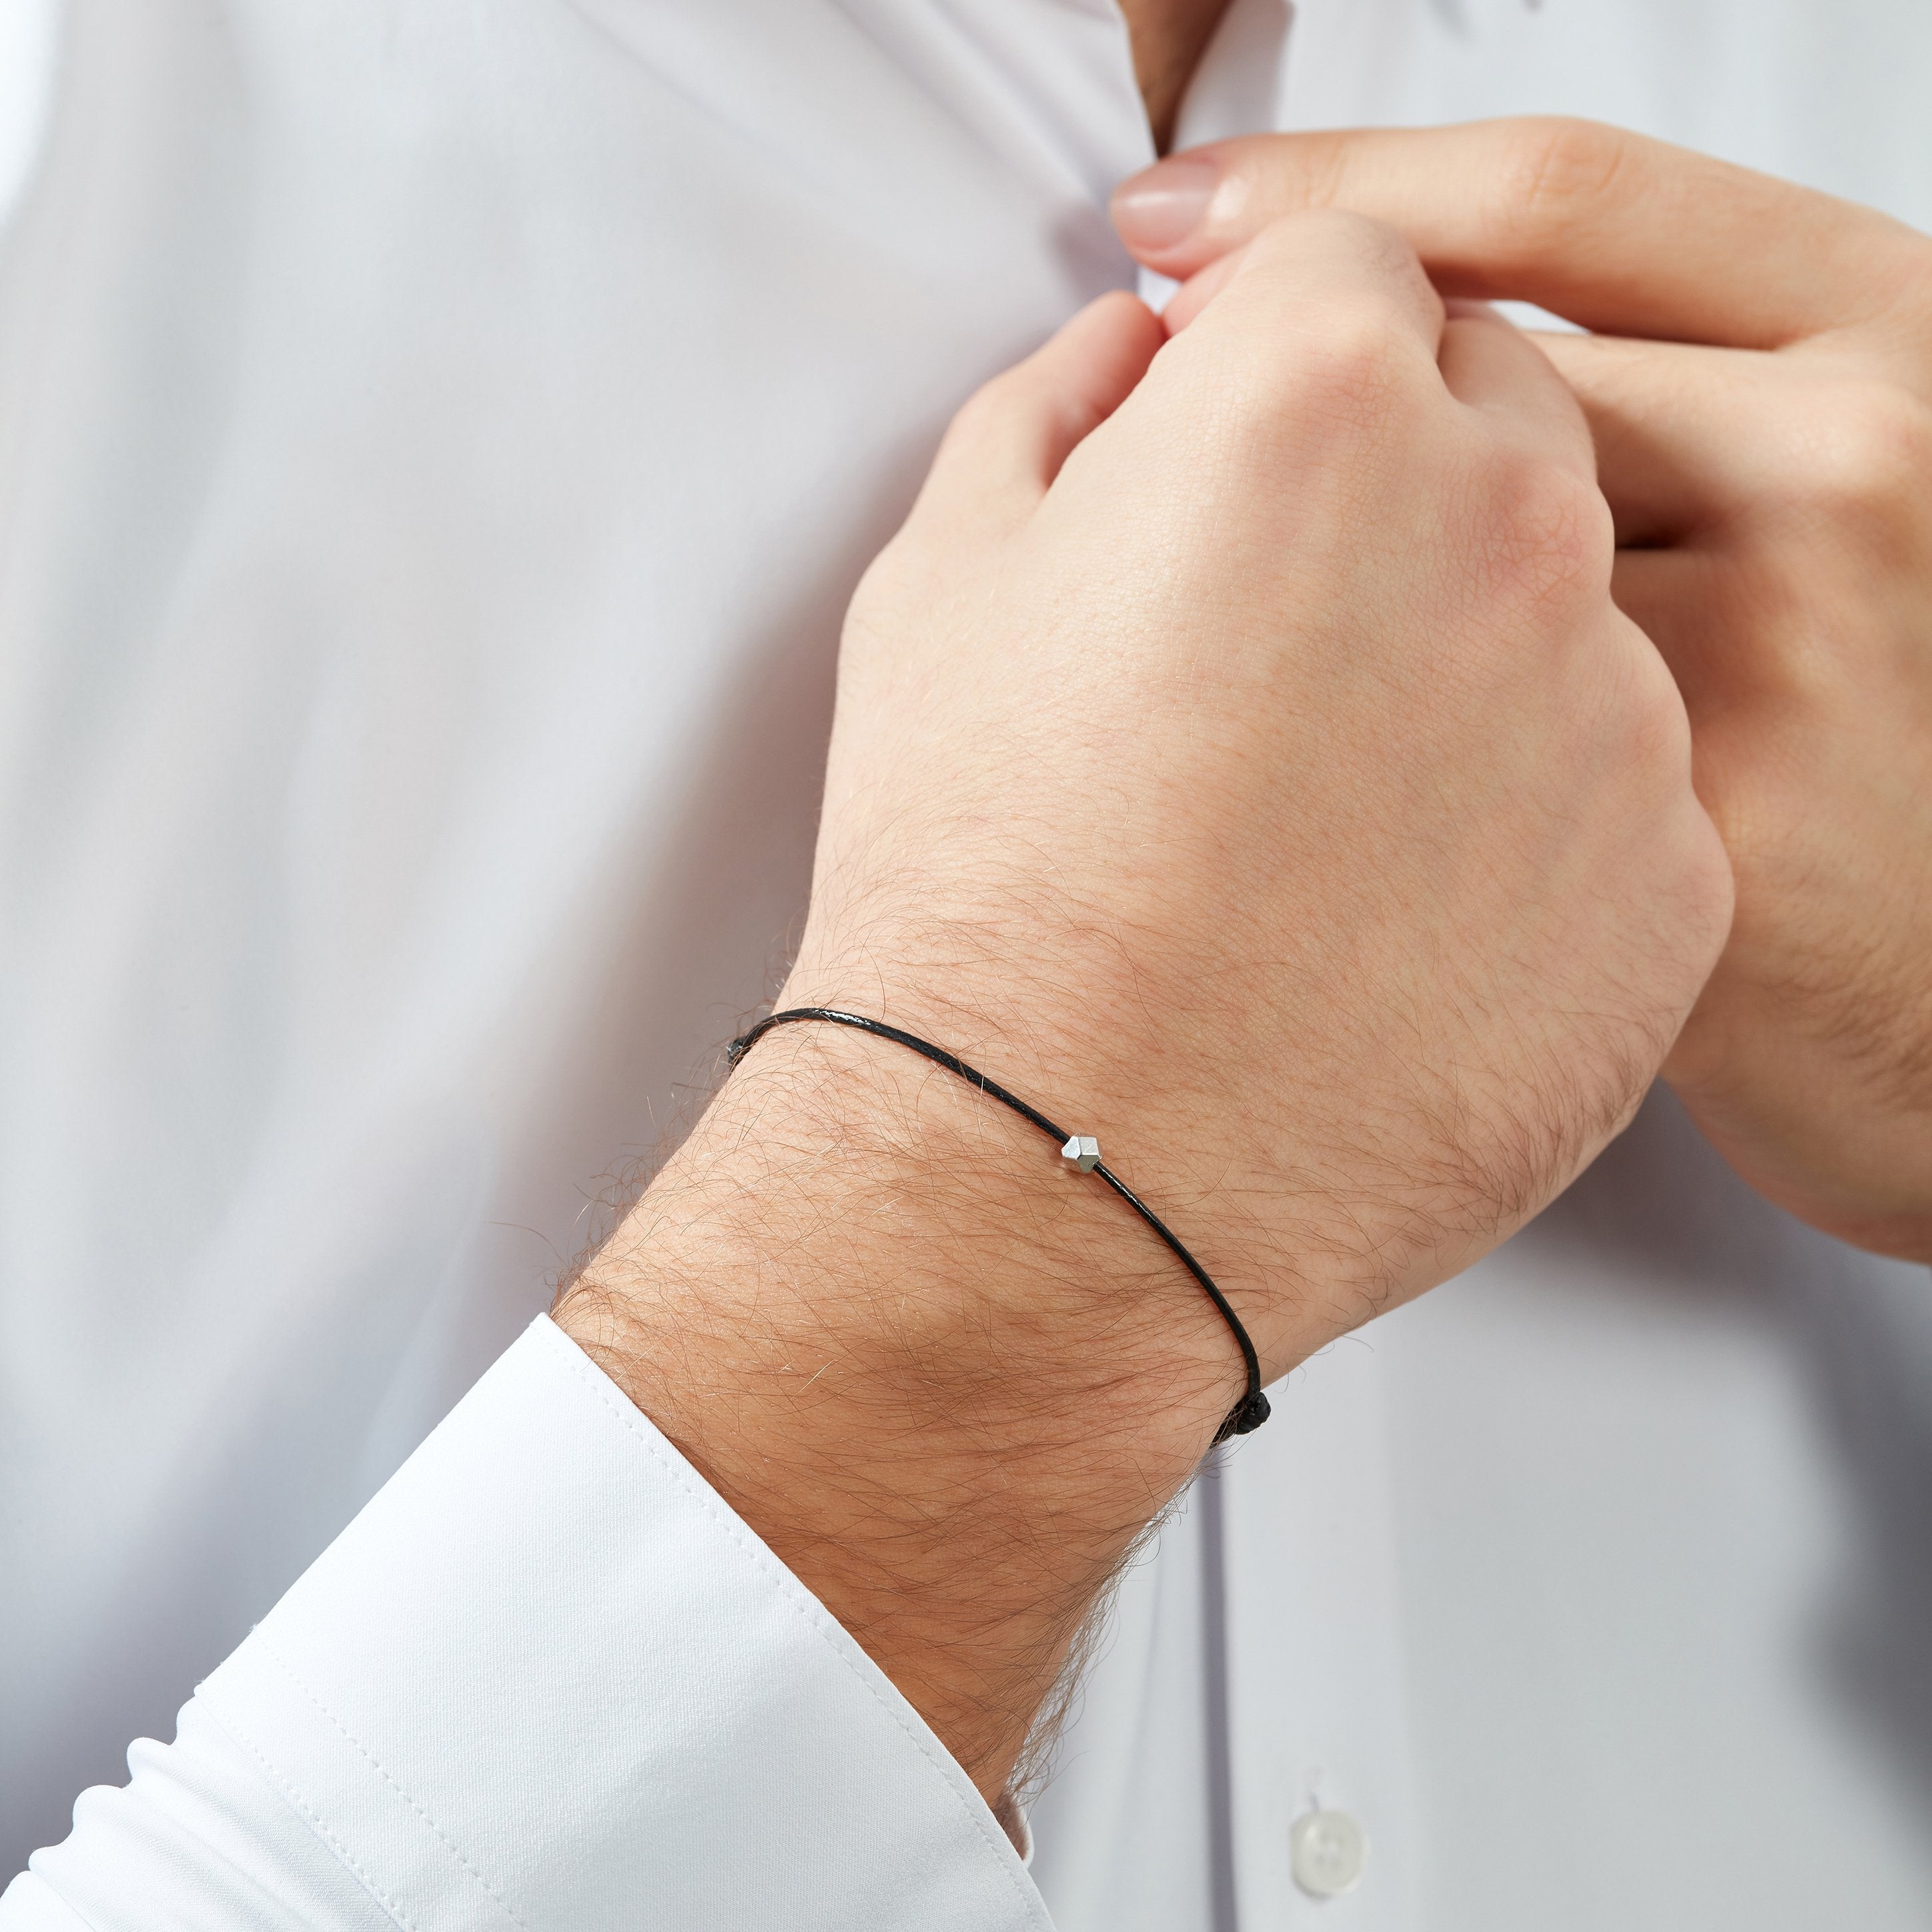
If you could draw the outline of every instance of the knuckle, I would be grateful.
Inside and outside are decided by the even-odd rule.
[[[1353,254],[1370,266],[1406,268],[1417,262],[1413,248],[1398,230],[1380,220],[1354,210],[1336,207],[1307,208],[1286,218],[1293,240],[1303,247],[1317,242],[1336,251]]]
[[[1481,514],[1484,526],[1480,553],[1488,566],[1489,586],[1534,605],[1593,604],[1606,599],[1616,543],[1612,514],[1602,494],[1589,479],[1540,456],[1509,450],[1491,457]]]
[[[1682,908],[1686,948],[1690,954],[1694,980],[1700,983],[1719,956],[1730,931],[1736,907],[1735,874],[1729,854],[1714,823],[1692,797],[1684,802],[1685,836],[1682,842],[1678,868],[1678,898]]]
[[[1635,626],[1620,624],[1624,645],[1614,744],[1639,807],[1640,821],[1653,828],[1645,836],[1651,872],[1671,941],[1676,968],[1693,992],[1718,958],[1730,926],[1735,890],[1731,862],[1716,826],[1699,801],[1693,785],[1693,735],[1689,716],[1677,685],[1661,657]],[[1659,965],[1672,964],[1660,952]]]
[[[1402,361],[1403,334],[1400,319],[1388,304],[1367,298],[1338,307],[1304,339],[1294,362],[1297,382],[1348,395],[1378,396],[1388,389]]]
[[[1694,796],[1691,786],[1692,740],[1687,714],[1673,689],[1666,690],[1667,675],[1658,688],[1648,688],[1629,707],[1625,729],[1626,752],[1632,774],[1644,794],[1664,806],[1672,818],[1694,808]],[[1674,863],[1668,870],[1682,872],[1682,863]]]
[[[1690,783],[1690,724],[1671,676],[1642,632],[1619,625],[1619,646],[1609,677],[1611,685],[1604,715],[1592,720],[1592,732],[1609,746],[1618,770],[1640,798],[1651,798]]]
[[[1583,220],[1611,193],[1630,154],[1630,142],[1620,131],[1599,123],[1563,117],[1532,117],[1509,124],[1503,131],[1498,165],[1493,172],[1489,212],[1491,226],[1506,241],[1532,246]]]
[[[1878,529],[1904,512],[1916,513],[1916,506],[1932,478],[1932,407],[1888,383],[1865,382],[1838,386],[1822,408],[1808,413],[1806,436],[1792,453],[1794,490],[1801,505],[1833,519]]]
[[[1648,807],[1662,801],[1691,799],[1691,740],[1688,715],[1677,685],[1660,655],[1639,627],[1612,606],[1604,624],[1594,624],[1572,640],[1567,669],[1575,696],[1567,741],[1572,754],[1601,772],[1627,800]]]
[[[1432,362],[1426,323],[1435,296],[1408,242],[1387,225],[1346,211],[1318,209],[1281,218],[1258,238],[1243,273],[1256,272],[1269,284],[1266,332],[1256,329],[1254,316],[1227,308],[1222,344],[1238,344],[1244,383],[1256,406],[1267,416],[1344,422],[1381,421],[1406,397],[1418,400],[1424,392],[1416,377]]]
[[[1247,392],[1262,419],[1300,438],[1322,433],[1378,435],[1403,418],[1420,398],[1413,327],[1406,328],[1395,305],[1366,296],[1312,316],[1263,368],[1255,370]]]
[[[1688,795],[1690,784],[1691,737],[1688,712],[1679,691],[1661,656],[1633,625],[1623,632],[1628,646],[1624,713],[1626,750],[1634,768],[1651,778],[1681,786]]]
[[[1676,974],[1680,991],[1679,1019],[1718,964],[1730,932],[1736,908],[1736,890],[1732,865],[1716,826],[1691,796],[1682,800],[1671,844],[1674,862],[1664,896],[1668,934],[1659,946],[1659,956]]]

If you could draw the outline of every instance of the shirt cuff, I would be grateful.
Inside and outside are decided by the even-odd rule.
[[[203,1846],[210,1906],[236,1893],[237,1859],[272,1889],[294,1817],[301,1825],[305,1922],[364,1926],[374,1912],[423,1932],[482,1925],[585,1932],[649,1923],[760,1932],[1049,1929],[1046,1910],[1004,1832],[958,1765],[882,1671],[605,1376],[550,1322],[539,1317],[233,1654],[199,1689],[175,1747],[132,1754],[130,1787],[88,1794],[68,1841],[39,1855],[0,1906],[0,1922],[62,1924],[61,1900],[97,1926],[118,1922],[101,1888],[138,1905],[141,1882],[194,1888]],[[318,1882],[339,1904],[317,1922]]]

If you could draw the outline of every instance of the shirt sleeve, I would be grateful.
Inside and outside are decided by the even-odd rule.
[[[603,1373],[546,1318],[536,1322],[184,1708],[174,1744],[136,1744],[127,1786],[83,1793],[68,1840],[36,1855],[0,1900],[0,1932],[119,1932],[136,1928],[511,1928],[574,1932],[648,1924],[760,1932],[1049,1929],[1046,1911],[1011,1843],[967,1777],[889,1679]]]

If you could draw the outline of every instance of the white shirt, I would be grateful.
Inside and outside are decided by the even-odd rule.
[[[1149,148],[1120,24],[1105,0],[500,0],[457,10],[305,0],[75,0],[57,111],[0,280],[1,1356],[6,1374],[0,1846],[16,1862],[220,1661],[514,1334],[590,1228],[598,1175],[648,1152],[771,980],[802,898],[838,614],[959,398],[1092,293],[1132,278],[1101,208]],[[1482,1269],[1313,1362],[1136,1576],[1036,1824],[1039,1884],[1059,1926],[1376,1928],[1922,1927],[1930,1919],[1932,1312],[1924,1274],[1852,1254],[1763,1207],[1658,1102],[1569,1199]],[[1042,1909],[997,1826],[887,1683],[550,1329],[535,1328],[190,1707],[176,1748],[141,1747],[127,1796],[91,1796],[77,1835],[7,1897],[20,1922],[254,1924],[629,1924],[650,1898],[667,1924],[1040,1924]],[[1932,220],[1932,16],[1901,1],[1306,0],[1286,40],[1275,0],[1240,0],[1188,101],[1184,141],[1258,125],[1593,112]],[[1288,1827],[1313,1798],[1359,1820],[1371,1846],[1360,1887],[1318,1904],[1290,1876]]]

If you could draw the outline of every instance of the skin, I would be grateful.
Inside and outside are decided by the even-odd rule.
[[[1129,28],[1138,82],[1158,154],[1168,152],[1182,99],[1192,74],[1227,9],[1230,0],[1120,0],[1120,10]]]
[[[1527,120],[1442,129],[1256,137],[1204,148],[1124,184],[1115,201],[1120,232],[1144,262],[1196,284],[1169,313],[1182,325],[1248,238],[1289,212],[1346,207],[1390,222],[1412,242],[1437,286],[1454,296],[1528,299],[1596,332],[1537,338],[1586,410],[1619,542],[1614,594],[1661,650],[1682,691],[1694,730],[1696,788],[1724,836],[1736,878],[1737,912],[1729,944],[1664,1070],[1692,1114],[1736,1170],[1769,1198],[1826,1232],[1883,1252],[1932,1262],[1932,240],[1870,211],[1612,129],[1572,121]]]
[[[1622,1126],[1669,1049],[1725,941],[1732,888],[1719,838],[1694,793],[1684,707],[1658,653],[1610,597],[1613,538],[1581,411],[1544,357],[1493,316],[1445,315],[1408,244],[1381,224],[1318,211],[1265,229],[1177,338],[1130,296],[1108,296],[961,412],[908,523],[866,577],[848,620],[810,914],[783,1004],[850,1004],[943,1042],[1088,1133],[1187,1238],[1244,1315],[1270,1378],[1381,1309],[1455,1273],[1538,1210]],[[1138,1221],[1004,1110],[902,1050],[834,1028],[792,1028],[761,1043],[558,1312],[562,1321],[893,1677],[990,1798],[1000,1795],[1107,1578],[1193,1472],[1242,1381],[1236,1352],[1198,1291]]]

